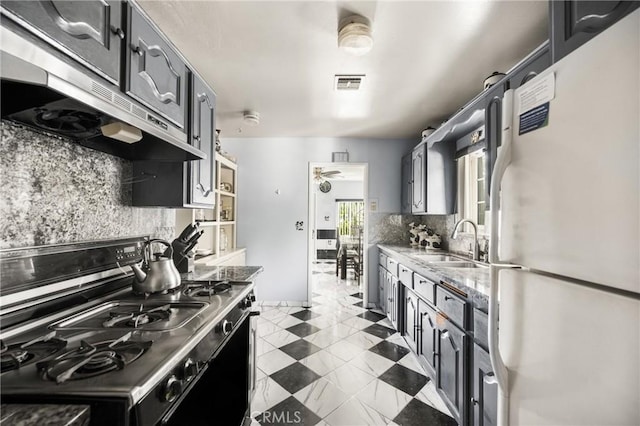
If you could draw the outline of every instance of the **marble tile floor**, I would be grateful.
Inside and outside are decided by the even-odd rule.
[[[455,426],[456,424],[436,391],[434,383],[429,379],[400,335],[392,329],[390,322],[380,313],[362,308],[362,295],[351,275],[342,280],[335,276],[335,263],[319,262],[314,265],[313,304],[309,309],[301,308],[260,306],[261,314],[258,320],[257,364],[258,368],[257,389],[251,407],[252,425],[275,425],[286,424],[332,426],[390,425],[407,426]]]

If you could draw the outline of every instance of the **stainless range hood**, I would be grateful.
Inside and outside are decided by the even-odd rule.
[[[4,19],[0,31],[0,75],[2,80],[1,103],[2,118],[21,123],[30,127],[71,138],[81,145],[132,160],[184,161],[206,159],[206,154],[187,143],[187,133],[118,90],[118,87],[85,72],[81,66],[17,27],[13,27]],[[104,136],[100,130],[102,126],[115,122],[121,122],[139,129],[142,133],[142,139],[134,143],[128,143]]]

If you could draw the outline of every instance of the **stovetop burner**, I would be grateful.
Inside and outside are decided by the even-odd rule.
[[[118,327],[126,327],[137,328],[142,325],[151,324],[160,321],[169,319],[172,311],[170,304],[154,307],[156,308],[144,309],[142,304],[138,311],[132,312],[113,311],[109,312],[110,318],[102,323],[105,328]]]
[[[53,333],[25,343],[19,343],[7,346],[2,342],[0,342],[0,372],[10,371],[40,360],[52,355],[66,347],[67,341],[53,337]]]
[[[82,340],[79,346],[49,360],[38,362],[36,366],[43,379],[54,381],[59,384],[69,380],[80,380],[100,375],[114,370],[123,368],[137,359],[152,345],[152,341],[129,341],[131,334],[130,332],[118,339],[99,342],[92,344]]]
[[[195,297],[202,297],[211,296],[228,292],[231,288],[231,284],[225,281],[216,282],[212,281],[205,281],[199,282],[198,281],[191,283],[186,283],[186,288],[183,293],[188,296]]]

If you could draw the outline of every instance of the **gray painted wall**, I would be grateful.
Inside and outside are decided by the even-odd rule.
[[[306,139],[290,138],[227,138],[222,140],[222,148],[234,154],[238,160],[238,245],[247,248],[247,265],[264,265],[264,271],[260,278],[258,299],[269,301],[306,301],[307,283],[307,252],[308,162],[331,162],[331,152],[348,150],[351,163],[369,163],[369,199],[378,199],[378,208],[380,213],[395,213],[400,211],[400,171],[401,157],[415,146],[416,140],[373,140],[338,138],[310,138]],[[376,242],[370,240],[369,257],[370,295],[375,288],[377,277],[375,266],[377,255]],[[295,221],[305,221],[304,231],[296,231]]]
[[[336,229],[337,225],[336,218],[336,200],[341,199],[363,199],[363,181],[341,181],[337,179],[330,182],[332,187],[330,192],[326,193],[321,192],[318,185],[314,185],[314,190],[317,195],[316,202],[316,229]],[[325,220],[325,216],[329,216],[329,220]]]

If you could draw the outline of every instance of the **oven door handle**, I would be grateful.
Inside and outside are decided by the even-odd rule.
[[[260,312],[258,311],[250,311],[249,316],[253,317],[254,316],[259,316],[260,314]]]

